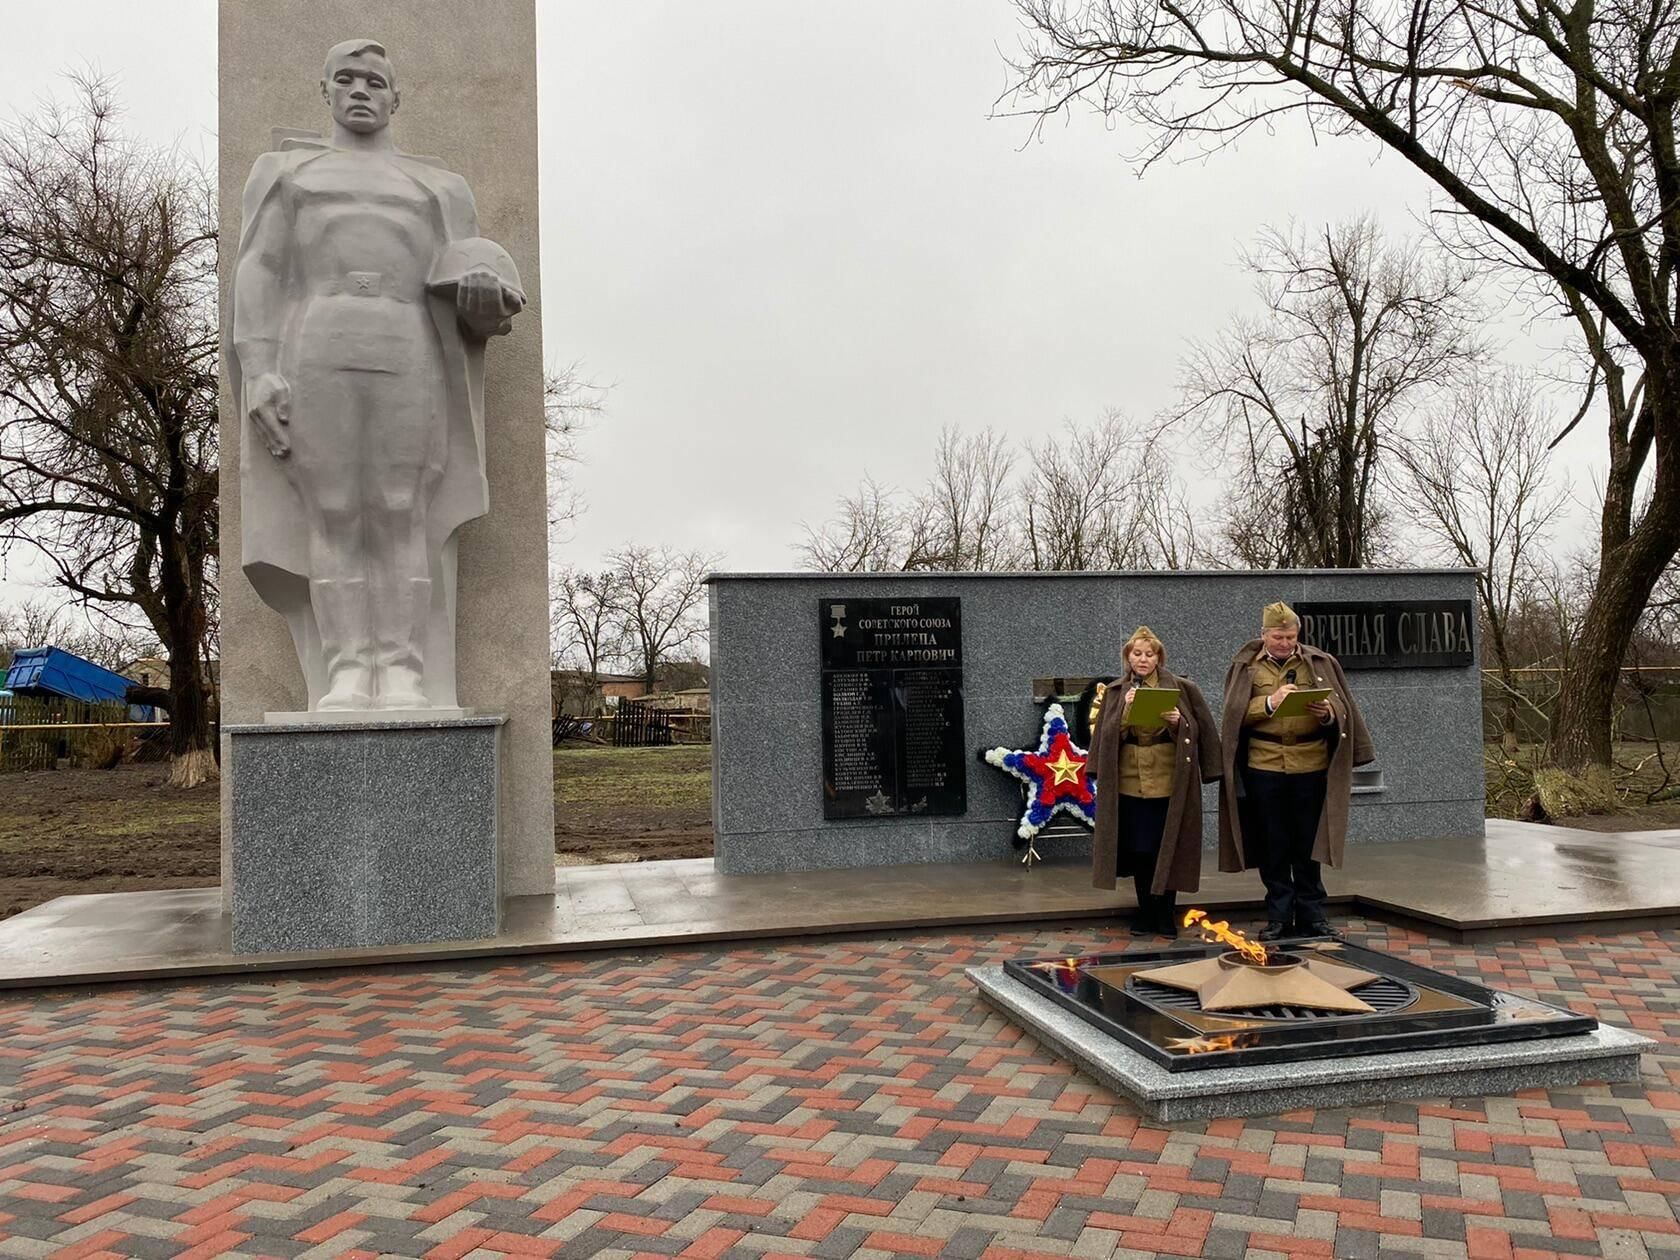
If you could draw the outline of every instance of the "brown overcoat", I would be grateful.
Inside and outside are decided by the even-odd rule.
[[[1162,666],[1156,671],[1157,686],[1181,691],[1172,787],[1161,847],[1152,882],[1152,893],[1193,892],[1199,887],[1202,853],[1202,783],[1218,778],[1221,761],[1219,732],[1202,692],[1193,681],[1174,675]],[[1117,693],[1104,704],[1088,750],[1097,784],[1097,812],[1093,842],[1093,885],[1113,889],[1121,875],[1131,876],[1131,857],[1119,845],[1121,721],[1125,707]]]
[[[1311,671],[1311,679],[1300,685],[1332,688],[1330,702],[1334,716],[1325,801],[1312,854],[1313,859],[1337,868],[1342,865],[1347,828],[1353,768],[1376,760],[1370,735],[1338,661],[1324,650],[1302,642],[1297,649]],[[1246,767],[1248,738],[1243,723],[1252,695],[1252,678],[1262,642],[1254,638],[1236,653],[1227,675],[1222,716],[1223,777],[1219,797],[1220,871],[1237,872],[1258,866],[1258,855],[1247,852],[1243,839],[1242,820],[1244,789],[1240,771]]]

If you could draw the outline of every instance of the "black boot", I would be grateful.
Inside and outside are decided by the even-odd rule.
[[[1149,887],[1149,876],[1140,873],[1134,875],[1134,888],[1137,907],[1130,928],[1130,934],[1134,936],[1150,936],[1155,934],[1156,930],[1154,908],[1154,900]]]
[[[1156,897],[1157,915],[1157,924],[1160,934],[1170,939],[1177,939],[1179,932],[1176,907],[1176,892],[1170,890]]]

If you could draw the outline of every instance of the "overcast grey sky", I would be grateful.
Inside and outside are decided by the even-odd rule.
[[[1018,29],[1006,0],[860,0],[840,6],[790,6],[783,0],[652,0],[623,4],[538,0],[546,356],[614,384],[607,417],[583,439],[580,483],[590,503],[565,556],[585,564],[630,538],[724,551],[730,569],[790,568],[800,520],[816,521],[867,472],[900,487],[923,480],[942,424],[1032,432],[1117,407],[1141,421],[1169,402],[1186,339],[1213,334],[1249,294],[1235,252],[1267,223],[1318,223],[1368,211],[1398,233],[1428,204],[1421,176],[1356,139],[1317,144],[1293,126],[1203,163],[1157,169],[1140,181],[1121,157],[1135,142],[1083,112],[1031,141],[1024,120],[991,117]],[[216,105],[214,0],[60,0],[47,7],[7,3],[8,70],[0,86],[0,114],[26,108],[84,64],[117,77],[134,132],[213,156]],[[1605,458],[1596,429],[1571,441],[1578,484]],[[1518,343],[1511,357],[1532,362],[1537,347]]]

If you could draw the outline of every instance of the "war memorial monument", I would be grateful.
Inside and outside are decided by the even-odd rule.
[[[542,899],[553,882],[546,712],[543,497],[536,267],[528,7],[510,0],[474,28],[498,90],[451,90],[473,54],[418,38],[416,12],[385,7],[386,30],[344,30],[342,5],[223,5],[223,170],[244,172],[239,195],[224,181],[226,336],[226,791],[224,872],[235,954],[320,953],[455,940],[495,946],[508,904]],[[1176,667],[1211,681],[1232,627],[1267,600],[1286,597],[1300,607],[1306,639],[1333,650],[1353,677],[1380,759],[1358,771],[1350,832],[1356,844],[1482,833],[1481,712],[1471,574],[1421,571],[1243,574],[716,575],[711,584],[715,869],[718,877],[929,863],[1005,863],[1079,854],[1089,834],[1021,811],[1021,788],[991,770],[1042,721],[1059,733],[1057,774],[1074,780],[1091,687],[1110,665],[1118,627],[1144,616],[1183,650]],[[1278,1111],[1328,1089],[1351,1101],[1636,1075],[1641,1039],[1542,1003],[1521,1000],[1334,940],[1294,941],[1268,951],[1219,925],[1212,945],[1017,962],[973,973],[984,999],[1159,1118]]]
[[[60,896],[0,922],[0,1255],[1113,1256],[1680,1256],[1675,924],[1680,916],[1674,833],[1610,833],[1487,819],[1474,576],[1462,570],[1030,573],[719,573],[710,579],[713,857],[556,867],[549,683],[535,0],[220,0],[222,885]],[[1171,945],[1115,932],[1134,894],[1093,882],[1089,712],[1132,627],[1145,622],[1171,646],[1173,675],[1219,698],[1218,679],[1274,600],[1294,606],[1303,642],[1335,654],[1363,715],[1332,928],[1250,939],[1262,889],[1254,871],[1207,873]],[[665,38],[673,9],[652,9],[620,49],[586,48],[636,91],[648,32]],[[1217,787],[1201,798],[1211,855]]]

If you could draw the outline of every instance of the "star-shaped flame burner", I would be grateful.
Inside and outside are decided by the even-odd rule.
[[[1232,952],[1209,958],[1134,973],[1134,978],[1196,993],[1201,1009],[1208,1012],[1235,1011],[1274,1006],[1289,1006],[1349,1014],[1372,1013],[1373,1007],[1349,991],[1381,978],[1375,974],[1318,957],[1308,958],[1274,951],[1267,965],[1258,965]]]

